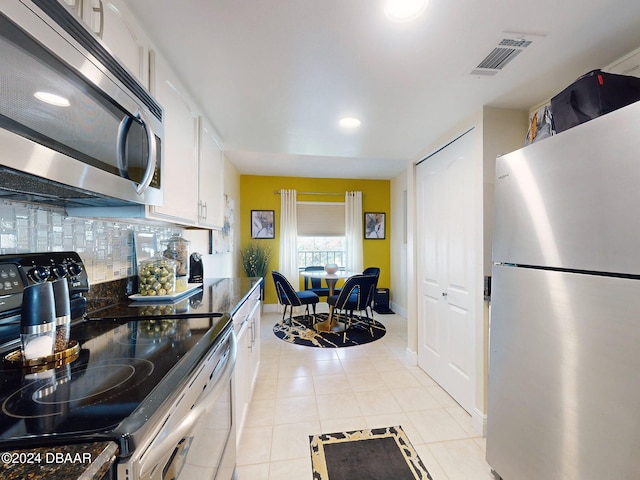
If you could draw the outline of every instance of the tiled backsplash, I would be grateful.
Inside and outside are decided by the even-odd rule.
[[[125,278],[134,274],[133,263],[134,254],[133,237],[134,232],[139,231],[156,233],[159,240],[167,239],[174,233],[181,233],[182,229],[102,220],[68,217],[63,209],[55,207],[1,201],[0,206],[0,254],[7,254],[52,251],[77,251],[82,259],[89,276],[90,285]]]

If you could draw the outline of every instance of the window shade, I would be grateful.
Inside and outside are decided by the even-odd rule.
[[[345,236],[345,210],[344,203],[340,202],[323,203],[319,202],[298,202],[297,207],[297,226],[298,236]]]

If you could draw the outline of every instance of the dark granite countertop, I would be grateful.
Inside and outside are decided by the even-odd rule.
[[[83,444],[15,450],[0,454],[0,477],[4,480],[76,479],[81,480],[99,480],[108,472],[115,458],[118,448],[115,442],[97,442]]]
[[[94,298],[90,298],[87,306],[89,319],[108,319],[141,318],[152,316],[161,316],[167,318],[204,317],[214,313],[228,313],[233,314],[237,307],[262,280],[258,278],[243,278],[205,279],[201,289],[199,288],[188,294],[173,301],[154,301],[153,297],[139,301],[129,300],[124,293],[124,288],[116,292],[94,294]]]

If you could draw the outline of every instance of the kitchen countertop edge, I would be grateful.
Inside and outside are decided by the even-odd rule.
[[[3,480],[47,480],[53,478],[59,478],[85,480],[100,480],[107,474],[118,452],[118,447],[116,443],[111,441],[106,441],[51,447],[39,447],[27,449],[20,449],[4,452],[0,464],[0,475]],[[87,468],[87,455],[90,455],[91,460]],[[15,456],[13,460],[7,462],[11,457],[4,458],[11,455]]]

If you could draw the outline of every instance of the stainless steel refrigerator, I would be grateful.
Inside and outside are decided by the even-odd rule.
[[[488,412],[486,459],[496,473],[505,480],[609,480],[640,480],[640,103],[631,105],[499,158],[496,167],[490,340]]]

